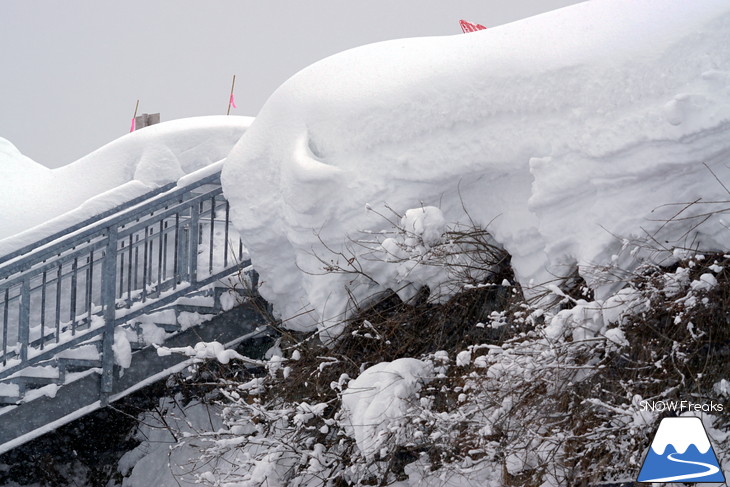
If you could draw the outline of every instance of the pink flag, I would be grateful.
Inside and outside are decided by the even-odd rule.
[[[235,105],[234,95],[232,94],[231,93],[229,103],[233,108],[237,108],[236,103]]]
[[[476,32],[474,31],[482,30],[486,29],[486,27],[482,25],[478,24],[474,24],[469,22],[462,19],[459,23],[462,29],[463,33]]]
[[[134,116],[131,121],[131,125],[130,132],[136,131],[135,130],[136,124]]]

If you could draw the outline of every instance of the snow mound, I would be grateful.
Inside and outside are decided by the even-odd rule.
[[[80,207],[77,222],[181,177],[223,159],[242,135],[253,119],[249,117],[225,116],[208,116],[171,121],[147,127],[123,136],[71,164],[55,169],[46,168],[23,155],[7,140],[0,138],[0,191],[4,197],[0,201],[0,239],[8,238]],[[4,254],[12,249],[0,243],[0,248]]]
[[[695,219],[664,226],[664,222],[683,207],[660,205],[728,199],[718,180],[730,182],[730,4],[723,0],[684,2],[680,0],[594,0],[488,30],[450,37],[397,40],[365,46],[327,58],[297,73],[273,94],[249,130],[231,152],[223,171],[224,190],[232,205],[232,214],[262,281],[261,291],[293,328],[325,327],[342,315],[349,295],[334,291],[348,284],[353,275],[322,275],[322,263],[348,248],[348,236],[362,230],[377,232],[387,228],[385,204],[397,212],[425,206],[439,207],[447,222],[466,221],[465,207],[476,224],[488,227],[497,242],[510,253],[517,278],[523,286],[547,281],[577,265],[591,285],[590,266],[609,263],[622,246],[620,238],[652,236],[658,242],[676,240],[692,229],[683,244],[725,249],[728,235],[714,217],[697,229]],[[357,300],[384,288],[375,272],[372,285],[349,290]],[[699,204],[690,207],[682,216],[702,213],[716,207]],[[632,257],[620,257],[617,264],[631,267]]]
[[[403,439],[407,426],[407,411],[415,405],[417,400],[416,395],[423,384],[428,382],[433,375],[432,364],[413,358],[402,358],[391,362],[381,362],[364,371],[358,378],[350,381],[347,388],[342,394],[343,416],[342,423],[348,434],[354,438],[362,455],[368,458],[375,457],[383,445],[396,444]]]

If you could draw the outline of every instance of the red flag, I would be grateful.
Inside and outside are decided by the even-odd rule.
[[[485,30],[486,28],[485,26],[478,24],[474,24],[469,22],[462,19],[459,22],[463,32],[464,33],[474,32],[480,30]]]
[[[237,108],[236,104],[235,103],[234,96],[231,92],[229,103],[229,106],[232,106],[233,108]]]
[[[133,117],[131,121],[131,124],[130,133],[134,131],[135,131],[136,121],[134,117]]]

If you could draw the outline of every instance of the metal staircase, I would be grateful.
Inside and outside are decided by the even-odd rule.
[[[154,344],[176,347],[215,340],[230,346],[269,334],[260,311],[265,305],[256,294],[257,278],[239,237],[230,224],[230,208],[222,193],[219,173],[203,169],[201,177],[186,177],[186,184],[172,184],[135,199],[0,258],[0,454],[183,368],[195,360],[181,355],[158,356]]]

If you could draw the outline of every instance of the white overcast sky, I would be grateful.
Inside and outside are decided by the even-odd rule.
[[[160,112],[162,121],[200,115],[225,114],[232,76],[237,75],[235,95],[238,108],[231,113],[255,116],[271,93],[285,80],[308,64],[343,50],[378,41],[408,37],[462,35],[457,21],[461,18],[492,27],[572,4],[578,0],[474,0],[464,1],[424,0],[167,0],[1,0],[0,13],[0,136],[10,140],[27,156],[46,166],[57,167],[73,161],[128,132],[136,100],[140,99],[140,113]]]

